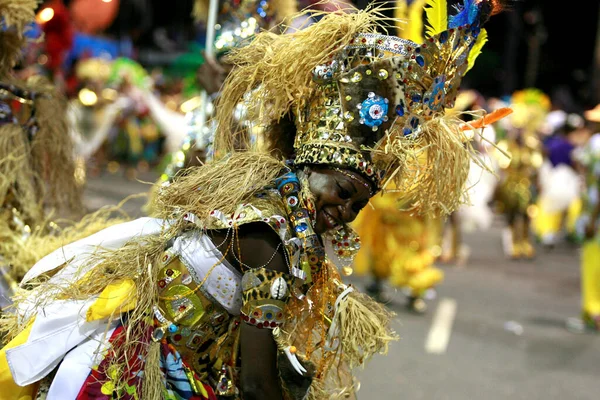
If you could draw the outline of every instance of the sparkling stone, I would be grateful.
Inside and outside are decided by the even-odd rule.
[[[373,92],[369,92],[368,95],[369,98],[373,98],[375,97],[375,93]]]
[[[372,129],[373,133],[374,132],[378,130],[378,126],[373,126]]]
[[[362,80],[362,76],[359,72],[355,72],[352,76],[351,78],[351,82],[356,83],[360,82]]]
[[[353,271],[354,270],[350,267],[347,266],[342,268],[342,272],[344,276],[348,276],[352,275]]]
[[[349,95],[347,95],[345,98],[346,101],[349,101],[353,98]]]
[[[354,116],[351,112],[347,111],[344,115],[344,118],[348,121],[350,122],[354,120]]]
[[[379,79],[383,80],[387,79],[389,75],[388,71],[384,69],[380,69],[378,72],[378,75]]]
[[[371,75],[372,73],[372,71],[370,70],[366,70],[365,73],[367,75]]]
[[[161,341],[164,337],[165,333],[165,329],[163,327],[159,327],[154,330],[152,334],[152,339],[156,342]]]

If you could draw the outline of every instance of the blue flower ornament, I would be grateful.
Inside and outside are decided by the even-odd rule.
[[[370,92],[367,98],[362,103],[357,105],[359,112],[360,118],[359,122],[375,130],[386,121],[388,120],[388,99],[375,94],[374,92]]]

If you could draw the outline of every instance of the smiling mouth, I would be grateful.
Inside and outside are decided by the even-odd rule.
[[[342,225],[334,219],[327,211],[323,211],[324,218],[329,228],[332,229],[336,228],[336,227]]]

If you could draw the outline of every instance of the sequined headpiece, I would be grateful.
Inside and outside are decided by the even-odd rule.
[[[447,210],[446,202],[455,207],[468,171],[469,157],[464,134],[458,128],[460,120],[445,116],[445,110],[453,106],[463,76],[472,65],[487,37],[481,26],[495,10],[492,1],[466,1],[454,16],[447,18],[445,0],[427,3],[436,7],[435,18],[428,18],[428,33],[423,45],[408,40],[374,33],[374,25],[380,17],[376,10],[362,11],[350,15],[330,14],[309,28],[280,38],[258,35],[252,46],[234,54],[232,59],[239,61],[237,75],[233,73],[223,90],[223,99],[229,102],[228,96],[236,97],[235,92],[243,87],[247,90],[257,83],[253,102],[260,105],[259,121],[278,120],[292,112],[296,129],[293,158],[296,165],[325,165],[353,170],[368,178],[376,190],[382,190],[390,179],[396,180],[395,186],[406,192],[425,188],[431,195],[416,197],[433,202],[433,207]],[[448,175],[454,181],[447,185],[443,175]],[[222,115],[223,126],[228,126],[227,118]],[[411,183],[402,182],[409,175]],[[276,71],[273,65],[282,65]]]
[[[446,29],[428,38],[424,43],[419,45],[406,39],[369,33],[360,33],[328,63],[315,68],[314,79],[318,86],[314,96],[297,116],[296,164],[332,164],[348,167],[368,177],[378,189],[392,169],[385,159],[382,164],[376,154],[378,147],[385,144],[386,139],[398,135],[409,137],[418,136],[422,126],[433,120],[444,116],[445,109],[453,107],[462,78],[469,66],[469,56],[481,32],[480,18],[485,1],[475,5],[477,14],[463,25],[456,25],[465,21],[459,18],[451,19]]]

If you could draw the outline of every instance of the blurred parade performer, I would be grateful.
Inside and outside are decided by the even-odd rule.
[[[513,93],[510,102],[513,113],[509,119],[508,129],[505,133],[506,137],[498,142],[498,147],[510,155],[509,163],[502,155],[498,161],[501,167],[500,176],[500,182],[496,196],[500,210],[506,218],[507,227],[503,236],[503,243],[506,256],[515,259],[532,259],[535,255],[535,250],[531,240],[530,223],[537,193],[537,173],[543,162],[542,145],[539,131],[543,124],[550,105],[550,101],[547,95],[536,89],[526,89]]]
[[[434,262],[441,252],[439,242],[441,226],[439,219],[404,210],[411,205],[402,204],[402,193],[389,193],[373,197],[369,205],[359,214],[354,226],[361,239],[361,248],[356,257],[354,265],[357,274],[371,274],[373,281],[367,288],[367,292],[377,300],[385,303],[391,300],[384,293],[384,283],[388,282],[393,286],[407,292],[407,309],[421,314],[426,311],[425,294],[443,280],[444,273],[434,266]]]
[[[0,306],[6,306],[8,294],[16,288],[16,282],[22,278],[33,258],[42,256],[44,250],[36,245],[37,241],[54,229],[48,219],[58,217],[55,212],[81,212],[81,182],[76,183],[73,147],[65,117],[66,101],[45,78],[34,75],[23,81],[16,78],[13,70],[28,42],[24,32],[34,19],[37,1],[12,0],[0,2],[0,16],[3,21],[0,33],[0,44],[3,50],[0,68]]]
[[[214,103],[219,95],[221,86],[232,67],[228,62],[226,56],[231,50],[240,48],[250,43],[256,34],[262,30],[273,30],[281,33],[289,19],[297,10],[295,0],[243,0],[238,2],[227,0],[219,2],[214,43],[206,44],[214,49],[214,56],[205,51],[203,63],[197,73],[198,82],[207,95],[207,103],[198,102],[194,110],[187,113],[184,120],[180,119],[184,124],[185,135],[177,150],[170,155],[171,159],[161,177],[161,182],[167,182],[182,168],[200,165],[213,156],[212,144],[216,125],[211,119],[215,112]],[[197,22],[205,25],[208,21],[208,10],[209,2],[205,0],[196,0],[194,12]],[[252,129],[244,120],[244,106],[240,104],[235,113],[240,124]],[[160,105],[155,102],[151,105],[158,113]]]
[[[583,210],[578,223],[578,232],[582,242],[581,261],[581,294],[582,308],[581,319],[569,319],[566,327],[576,332],[600,332],[600,104],[595,108],[588,111],[584,114],[587,121],[589,121],[595,134],[591,137],[586,146],[576,153],[575,157],[577,161],[583,168],[585,179],[585,187],[583,195]]]
[[[296,399],[353,398],[358,386],[351,373],[378,353],[384,353],[396,336],[389,328],[392,313],[343,282],[336,267],[347,269],[360,242],[348,226],[373,195],[392,184],[422,212],[435,217],[460,205],[468,172],[470,153],[458,119],[444,115],[452,104],[463,75],[474,59],[473,46],[481,36],[481,24],[497,11],[490,1],[480,1],[441,21],[433,21],[426,46],[375,33],[378,10],[328,14],[306,29],[285,36],[261,31],[250,44],[232,53],[230,60],[236,66],[224,84],[217,114],[216,153],[225,155],[174,179],[158,193],[155,218],[144,218],[121,224],[60,249],[39,261],[21,283],[31,288],[16,296],[15,310],[1,322],[8,342],[0,353],[0,392],[5,400],[28,398],[44,389],[48,399],[68,400],[110,397],[124,399],[215,399],[219,398]],[[250,118],[265,129],[265,151],[248,151],[246,132],[235,130],[234,108],[249,96],[258,107]]]
[[[539,171],[539,185],[540,189],[536,214],[532,221],[534,233],[546,248],[551,248],[555,246],[562,232],[569,236],[574,236],[575,224],[581,209],[580,197],[582,184],[573,159],[573,153],[588,141],[590,135],[589,130],[584,128],[584,118],[577,114],[567,114],[563,123],[551,136],[544,141],[544,162]]]

